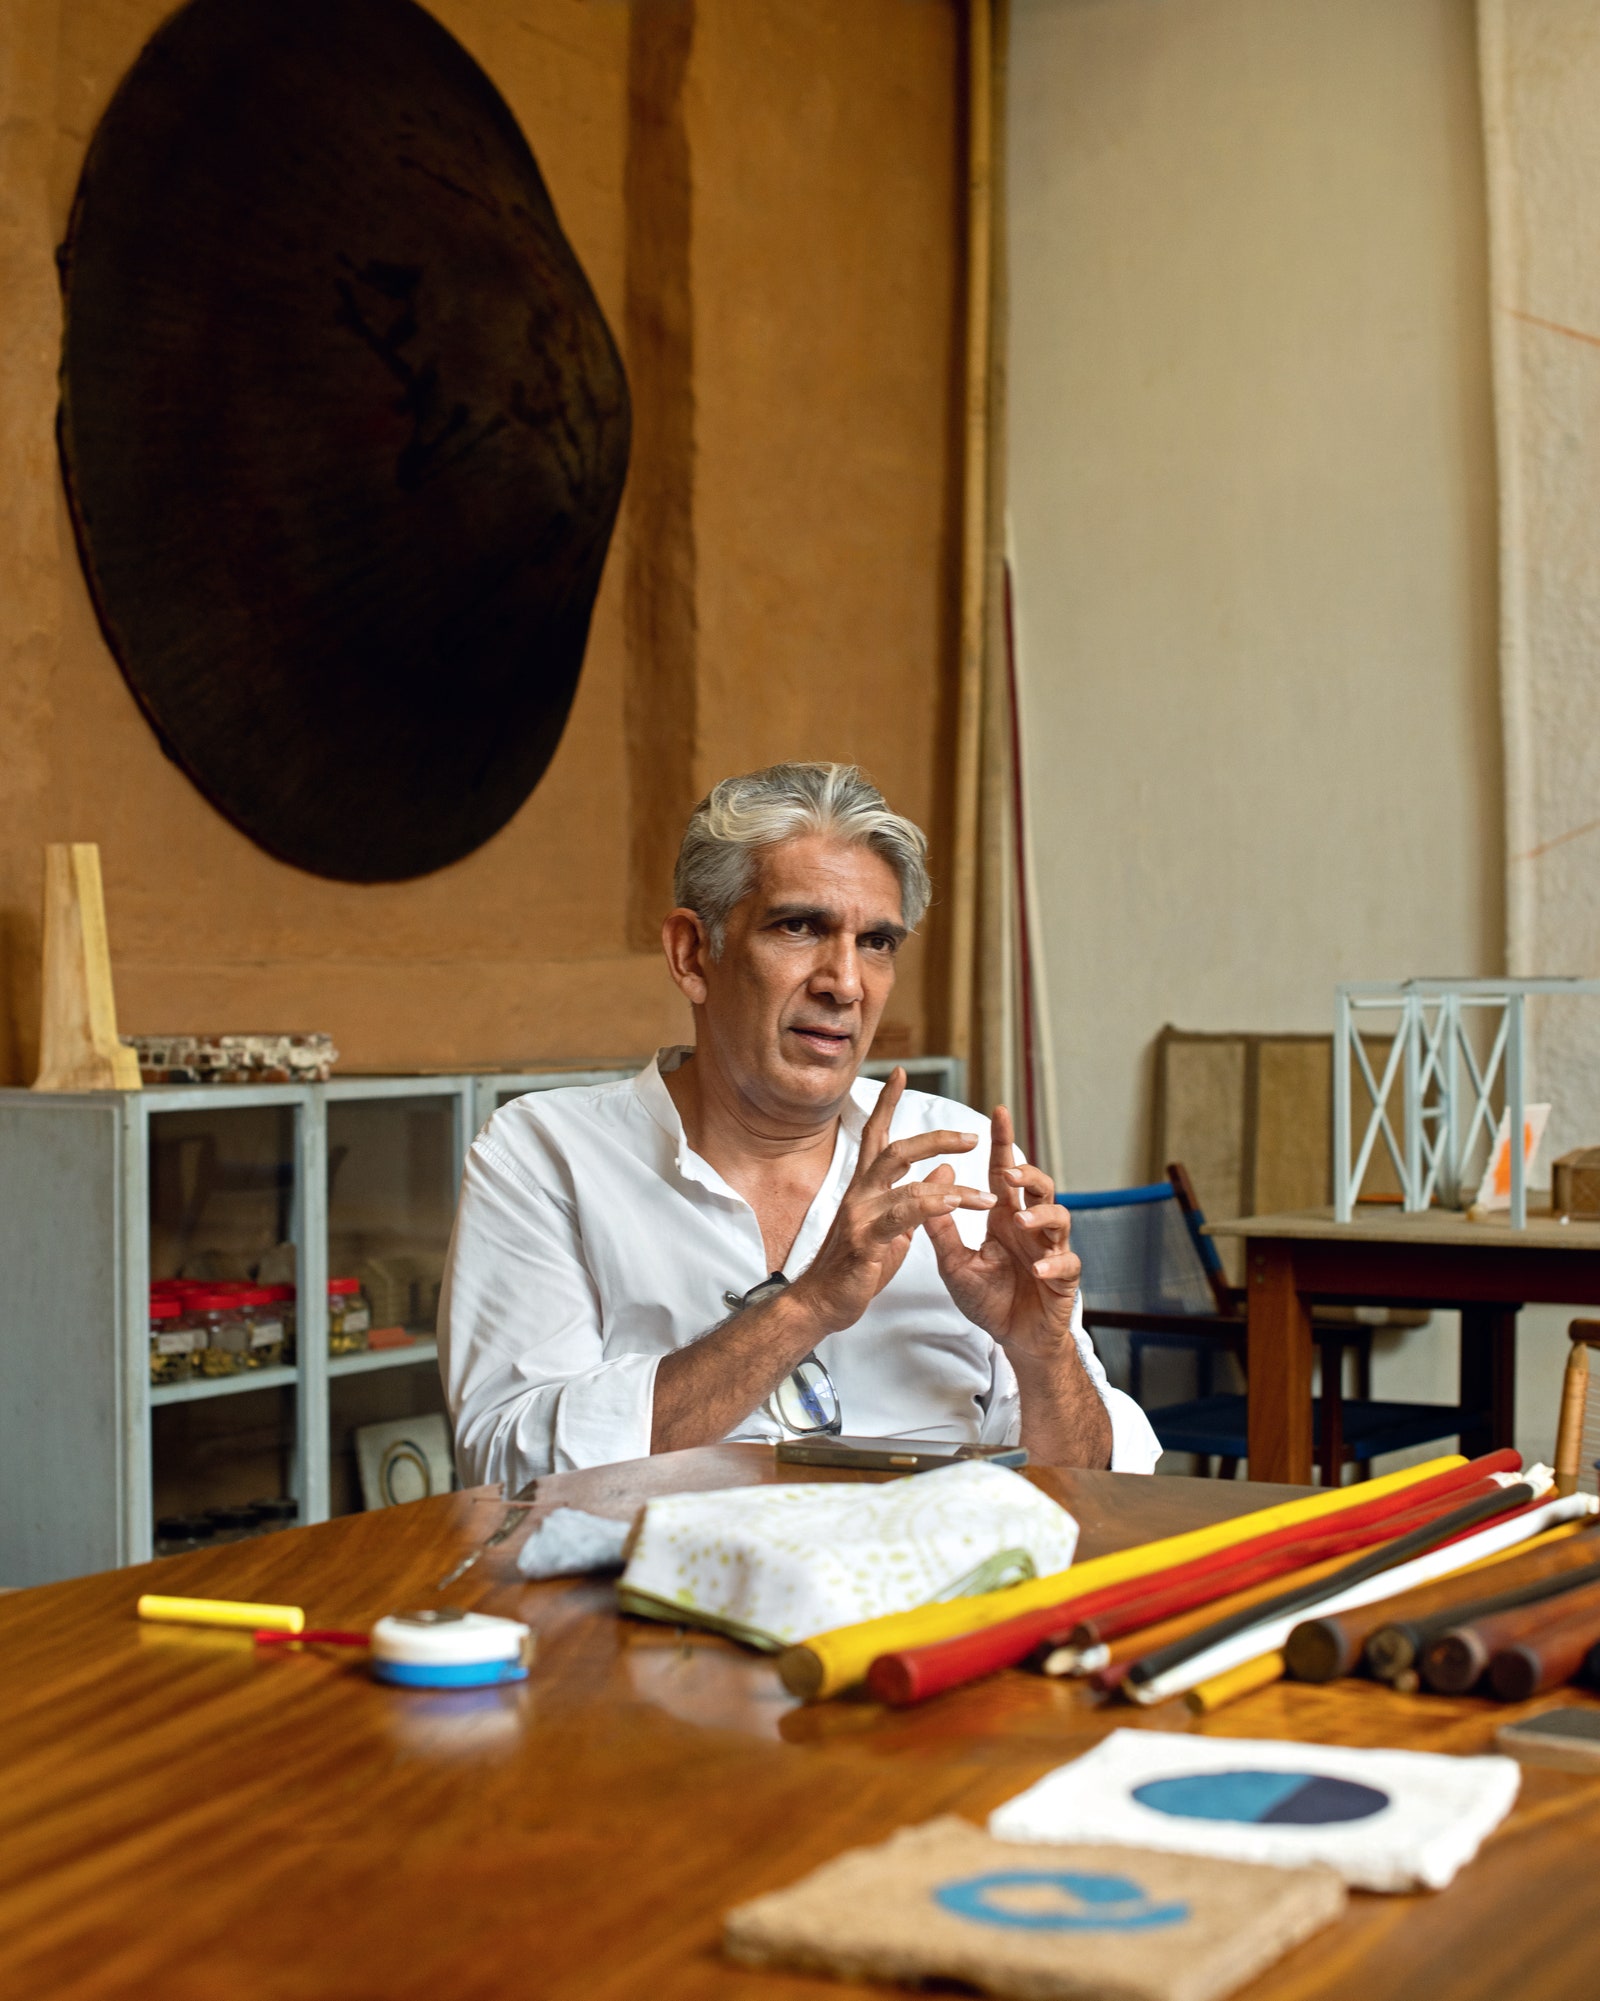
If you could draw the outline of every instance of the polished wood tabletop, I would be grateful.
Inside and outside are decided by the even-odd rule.
[[[900,1714],[859,1699],[802,1707],[783,1695],[771,1660],[717,1637],[618,1616],[607,1581],[520,1582],[513,1538],[441,1593],[436,1582],[503,1519],[497,1496],[469,1492],[0,1598],[0,1993],[10,2001],[413,2001],[605,2001],[610,1997],[799,2001],[875,1990],[732,1967],[719,1956],[720,1917],[732,1904],[791,1881],[843,1849],[947,1811],[975,1819],[1117,1725],[1463,1752],[1483,1751],[1511,1711],[1482,1701],[1399,1696],[1369,1683],[1273,1687],[1197,1723],[1179,1703],[1146,1712],[1092,1704],[1083,1687],[1011,1672]],[[1449,1891],[1412,1897],[1354,1896],[1348,1916],[1243,1991],[1246,2001],[1497,2001],[1526,1985],[1546,2001],[1600,1995],[1600,1936],[1593,1885],[1600,1835],[1600,1780],[1530,1771],[1514,1814]],[[301,1604],[314,1626],[364,1626],[389,1609],[447,1602],[524,1618],[538,1630],[539,1656],[529,1683],[508,1689],[439,1694],[380,1687],[348,1651],[253,1647],[248,1636],[139,1624],[134,1599],[147,1589]],[[1286,1498],[1281,1487],[1044,1470],[1034,1476],[1079,1516],[1085,1557]],[[541,1481],[531,1519],[562,1503],[626,1519],[650,1493],[804,1476],[754,1447],[722,1447]]]
[[[1481,1221],[1444,1209],[1407,1214],[1386,1205],[1360,1205],[1350,1223],[1338,1223],[1330,1208],[1249,1217],[1209,1226],[1212,1236],[1244,1238],[1248,1378],[1248,1458],[1250,1471],[1266,1479],[1309,1481],[1313,1462],[1313,1308],[1318,1303],[1355,1303],[1457,1309],[1461,1316],[1459,1402],[1473,1416],[1461,1433],[1461,1450],[1474,1455],[1515,1442],[1516,1329],[1519,1307],[1530,1302],[1600,1307],[1600,1222],[1560,1222],[1545,1213],[1518,1231],[1497,1211]],[[1548,1413],[1552,1439],[1556,1412]]]
[[[1218,1238],[1293,1238],[1302,1240],[1445,1245],[1472,1248],[1504,1246],[1514,1249],[1549,1249],[1565,1253],[1600,1252],[1600,1222],[1564,1219],[1531,1208],[1524,1228],[1512,1230],[1509,1211],[1489,1211],[1479,1215],[1440,1208],[1408,1213],[1395,1204],[1357,1204],[1350,1222],[1338,1222],[1331,1205],[1209,1223],[1205,1233]]]

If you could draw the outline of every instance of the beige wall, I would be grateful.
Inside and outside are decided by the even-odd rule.
[[[35,1061],[41,844],[68,839],[100,842],[122,1028],[328,1028],[355,1067],[409,1067],[634,1055],[681,1031],[684,1015],[652,944],[682,811],[713,777],[780,755],[851,757],[877,773],[904,811],[937,822],[950,657],[951,374],[959,266],[957,16],[949,0],[650,0],[636,7],[576,0],[435,0],[433,10],[489,71],[529,136],[562,219],[625,352],[636,398],[636,457],[572,721],[547,777],[512,824],[468,861],[412,884],[362,888],[312,879],[269,858],[223,821],[163,756],[104,647],[84,590],[62,501],[53,440],[59,307],[53,263],[87,142],[110,93],[172,0],[0,0],[0,1082],[30,1081]],[[903,1044],[924,1040],[929,958],[913,951],[892,1010]]]
[[[1499,971],[1502,947],[1494,474],[1488,353],[1483,175],[1471,0],[1014,0],[1010,132],[1011,385],[1010,464],[1032,794],[1062,1089],[1066,1185],[1097,1186],[1141,1176],[1147,1164],[1149,1045],[1164,1022],[1205,1030],[1327,1030],[1337,980]]]

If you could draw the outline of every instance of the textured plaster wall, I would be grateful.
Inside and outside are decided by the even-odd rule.
[[[1491,228],[1491,291],[1500,488],[1508,970],[1518,974],[1600,975],[1600,565],[1596,558],[1600,495],[1600,15],[1584,0],[1480,0],[1482,71]],[[1529,1092],[1553,1104],[1544,1161],[1574,1146],[1600,1143],[1600,998],[1531,1004]],[[1546,1451],[1558,1401],[1570,1310],[1552,1306],[1523,1312],[1519,1340],[1519,1428]]]
[[[1149,1146],[1148,1050],[1164,1021],[1202,1030],[1327,1030],[1338,980],[1497,971],[1502,957],[1493,449],[1486,302],[1484,191],[1471,0],[1015,0],[1011,69],[1011,477],[1033,808],[1047,930],[1068,1185],[1099,1186],[1142,1176]]]
[[[1472,0],[1015,0],[1011,77],[1011,474],[1032,791],[1047,932],[1069,1186],[1115,1185],[1148,1168],[1150,1042],[1165,1021],[1201,1030],[1327,1030],[1337,981],[1502,966],[1501,772],[1496,664],[1495,478],[1488,343],[1485,202]],[[1457,1387],[1453,1315],[1424,1332],[1378,1339],[1377,1394],[1448,1401]],[[1554,1409],[1537,1328],[1523,1337],[1523,1419],[1546,1456]]]
[[[1596,528],[1600,515],[1600,53],[1600,12],[1582,0],[1482,0],[1483,70],[1492,218],[1493,323],[1501,479],[1509,970],[1521,974],[1600,975],[1600,580]],[[1549,1153],[1600,1142],[1600,999],[1535,1005],[1531,1089],[1552,1101]]]
[[[373,888],[318,881],[270,860],[222,821],[161,754],[104,647],[82,584],[59,488],[52,432],[60,320],[53,262],[88,138],[117,81],[168,8],[164,0],[0,0],[0,1081],[28,1082],[35,1064],[40,847],[53,839],[101,843],[121,1026],[126,1029],[289,1026],[329,1028],[354,1067],[405,1067],[635,1055],[682,1031],[683,1013],[647,937],[666,877],[673,815],[715,776],[782,754],[858,758],[916,815],[936,815],[949,647],[952,335],[960,256],[955,203],[959,81],[955,8],[916,0],[677,0],[439,0],[434,10],[492,75],[531,139],[560,214],[644,391],[659,476],[643,507],[633,481],[597,610],[587,668],[564,743],[544,782],[511,826],[467,862],[416,883]],[[914,1041],[924,1035],[926,960],[913,951],[892,1013]],[[654,365],[638,352],[685,283]],[[662,195],[661,159],[678,162],[679,184]]]

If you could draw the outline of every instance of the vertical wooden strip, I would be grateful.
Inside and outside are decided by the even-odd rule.
[[[1260,1239],[1249,1242],[1247,1262],[1249,1477],[1253,1480],[1309,1484],[1312,1470],[1312,1376],[1313,1344],[1310,1313],[1296,1290],[1292,1248],[1284,1244]]]
[[[1461,1403],[1481,1420],[1462,1431],[1459,1448],[1470,1457],[1515,1443],[1516,1334],[1518,1305],[1464,1305],[1461,1312],[1459,1393]]]
[[[1016,935],[1027,883],[1014,867],[1013,687],[1014,657],[1006,535],[1007,273],[1005,158],[1003,143],[991,150],[989,215],[991,219],[986,430],[984,665],[981,694],[979,805],[977,841],[973,1048],[968,1101],[983,1108],[1000,1101],[1018,1110],[1022,1066],[1017,1013],[1021,976]],[[992,131],[1005,134],[1010,0],[992,0],[990,114]]]
[[[960,649],[957,688],[951,885],[950,1044],[952,1053],[966,1061],[972,1050],[987,553],[987,512],[992,230],[992,21],[990,0],[969,0],[967,17],[968,119],[966,338]]]
[[[684,91],[694,34],[693,0],[672,0],[672,4],[634,5],[629,17],[629,135],[625,167],[626,255],[625,343],[634,415],[632,464],[625,510],[625,710],[629,827],[627,942],[632,950],[657,951],[678,841],[697,794],[697,558],[694,523],[695,439],[694,349],[691,280],[692,184]]]

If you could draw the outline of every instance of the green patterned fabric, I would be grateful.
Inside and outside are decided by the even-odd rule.
[[[1015,1471],[975,1462],[884,1483],[813,1483],[664,1496],[647,1504],[619,1590],[623,1610],[669,1622],[707,1626],[760,1648],[776,1650],[833,1628],[1069,1567],[1079,1528],[1068,1512]]]

